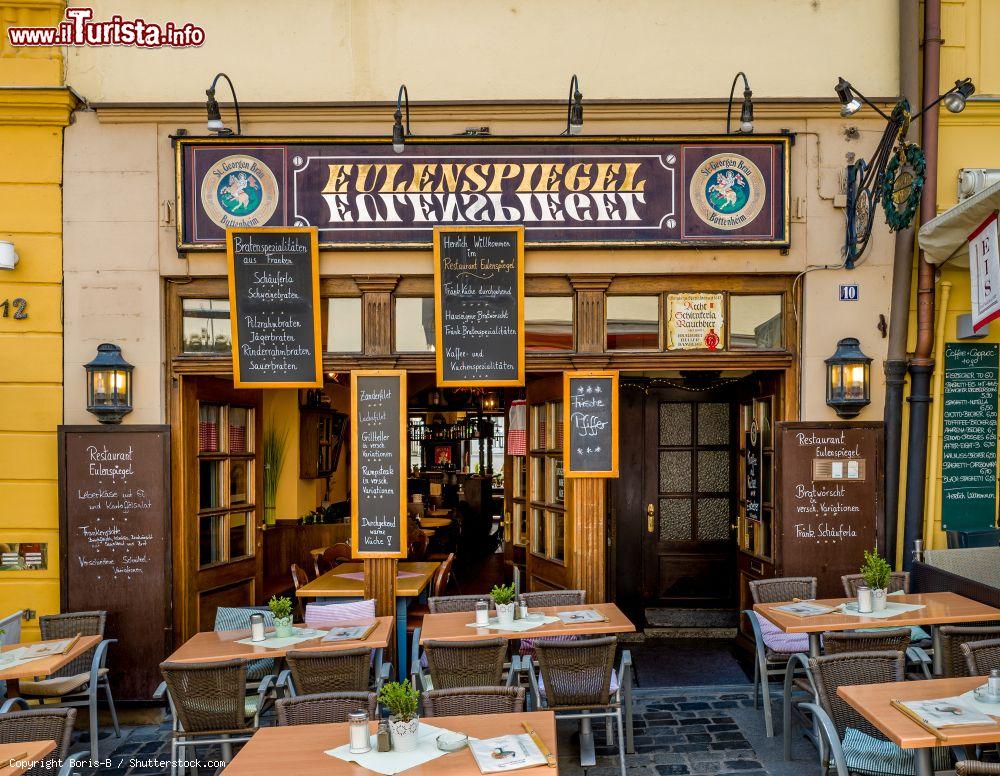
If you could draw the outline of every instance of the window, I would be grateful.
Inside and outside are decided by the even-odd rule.
[[[659,312],[660,300],[659,296],[607,296],[606,301],[606,349],[610,351],[659,349]]]
[[[434,352],[435,345],[434,297],[416,297],[414,298],[395,298],[395,352]]]
[[[326,351],[340,353],[357,353],[362,351],[361,312],[361,298],[357,297],[335,298],[326,298],[327,312],[327,326]]]
[[[228,299],[208,299],[188,298],[182,300],[182,349],[184,353],[192,353],[214,355],[229,355],[231,351],[230,305]]]
[[[525,351],[572,351],[574,347],[574,296],[553,297],[532,296],[524,298]]]
[[[254,409],[247,407],[201,402],[198,408],[198,502],[199,568],[216,565],[254,555],[255,495]]]
[[[565,480],[563,468],[563,406],[561,401],[550,401],[530,405],[531,421],[531,448],[529,452],[530,468],[529,479],[531,551],[535,554],[557,562],[565,562]]]
[[[779,293],[769,295],[729,295],[729,309],[730,349],[780,349],[782,345],[782,297]]]

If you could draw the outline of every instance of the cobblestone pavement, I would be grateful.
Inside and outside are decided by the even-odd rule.
[[[791,763],[782,761],[782,737],[765,738],[762,711],[753,709],[750,688],[744,685],[730,687],[641,689],[635,691],[635,755],[627,755],[628,774],[639,776],[766,776],[813,776],[820,773],[815,752],[797,735]],[[80,772],[105,776],[142,776],[169,773],[169,724],[123,728],[123,739],[116,739],[110,729],[102,729],[102,766]],[[574,722],[559,723],[559,773],[604,776],[618,773],[617,749],[606,746],[603,723],[594,724],[597,743],[597,766],[585,769],[580,766]],[[198,756],[202,762],[219,757],[219,749],[199,748]],[[86,749],[86,734],[76,733],[73,751]],[[198,774],[212,774],[215,768],[200,768]],[[775,709],[780,723],[780,700],[775,698]]]

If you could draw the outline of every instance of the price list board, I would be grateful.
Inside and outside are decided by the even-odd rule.
[[[945,359],[942,456],[942,525],[945,530],[969,530],[993,527],[996,520],[998,373],[998,345],[977,343],[946,343]]]

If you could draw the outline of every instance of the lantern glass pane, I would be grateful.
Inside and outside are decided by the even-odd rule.
[[[124,370],[116,370],[114,373],[114,390],[118,404],[127,403],[129,382],[129,378],[128,373]]]
[[[111,387],[113,383],[113,372],[108,370],[95,370],[92,374],[92,385],[93,389],[92,404],[96,406],[106,406],[111,404]]]
[[[842,366],[839,364],[832,364],[828,366],[829,372],[828,398],[832,400],[837,400],[843,398],[843,381]]]
[[[865,395],[865,365],[857,363],[846,365],[845,397],[851,399],[863,399]]]

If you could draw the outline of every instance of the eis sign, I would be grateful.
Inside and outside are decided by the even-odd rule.
[[[696,136],[628,138],[409,138],[402,154],[396,154],[384,138],[176,138],[179,250],[222,250],[226,228],[316,226],[322,248],[431,248],[434,226],[524,225],[526,244],[537,247],[608,247],[787,246],[789,237],[789,136]]]

